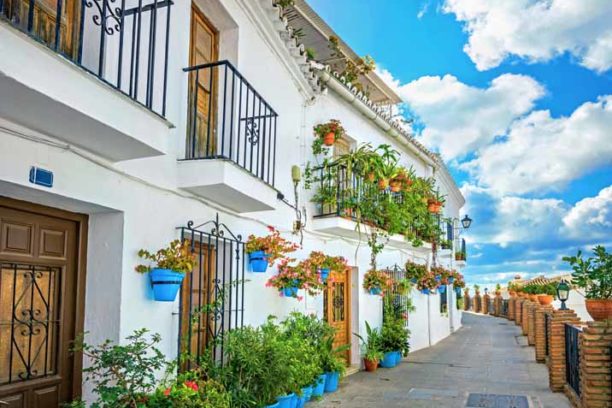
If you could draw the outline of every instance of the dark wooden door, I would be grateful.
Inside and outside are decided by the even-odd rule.
[[[334,343],[335,348],[349,344],[351,344],[351,305],[350,290],[351,286],[350,271],[344,273],[331,272],[332,279],[328,280],[328,286],[324,294],[324,315],[327,322],[336,329],[336,333]],[[345,355],[348,366],[350,362],[350,350],[347,350]]]
[[[0,407],[38,408],[57,407],[62,403],[69,401],[80,392],[80,363],[75,363],[70,346],[82,324],[76,324],[83,316],[76,311],[83,305],[76,296],[80,292],[78,277],[79,270],[78,259],[80,231],[80,223],[76,220],[62,218],[39,212],[32,211],[32,207],[0,198]]]
[[[192,272],[185,275],[181,290],[181,352],[186,353],[190,356],[202,356],[213,337],[212,328],[216,317],[211,306],[215,301],[214,278],[210,271],[215,269],[215,254],[214,247],[210,245],[195,243],[196,261]],[[182,368],[186,369],[191,366],[187,364]]]
[[[189,98],[191,105],[189,111],[189,130],[188,137],[196,137],[195,143],[190,146],[192,155],[196,158],[208,157],[216,154],[216,109],[218,68],[205,68],[191,73],[190,81]],[[218,32],[209,22],[197,6],[193,5],[191,17],[190,64],[194,66],[216,62],[218,58]],[[195,121],[192,117],[195,112]]]

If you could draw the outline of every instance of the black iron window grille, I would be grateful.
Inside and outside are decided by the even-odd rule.
[[[53,375],[57,373],[57,360],[60,332],[60,304],[59,295],[61,288],[61,268],[7,263],[1,263],[0,268],[0,385],[9,384]]]
[[[394,284],[388,291],[387,295],[385,297],[385,304],[383,308],[383,321],[388,313],[392,313],[396,316],[406,314],[406,317],[411,304],[410,294],[407,288],[406,270],[395,264],[394,266],[386,268],[385,271],[393,280]],[[406,319],[406,326],[408,326],[408,320]]]
[[[35,39],[82,67],[113,87],[160,115],[165,116],[166,108],[167,71],[172,0],[0,0],[0,16]]]
[[[507,299],[503,299],[502,301],[501,308],[501,315],[507,317],[508,315],[509,302]]]
[[[581,395],[580,374],[580,360],[579,339],[579,335],[582,330],[578,327],[565,323],[565,346],[566,368],[566,380],[569,385],[579,397]]]
[[[275,182],[276,145],[277,141],[277,114],[274,110],[236,68],[228,61],[219,61],[186,68],[183,70],[189,74],[189,85],[188,124],[186,146],[186,159],[223,159],[231,161],[272,186]]]
[[[217,214],[216,219],[197,226],[191,220],[186,227],[180,227],[182,240],[189,243],[191,249],[196,256],[196,266],[191,274],[187,274],[181,292],[180,313],[179,349],[181,354],[188,354],[194,361],[207,354],[222,364],[224,363],[224,334],[230,330],[242,327],[244,322],[245,244],[242,240],[242,236],[233,234],[219,219]],[[191,361],[187,361],[185,369],[191,368]]]

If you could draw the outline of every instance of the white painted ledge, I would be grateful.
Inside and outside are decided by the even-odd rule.
[[[114,162],[166,154],[171,127],[170,123],[90,73],[14,28],[5,21],[0,21],[0,88],[0,116],[73,145],[80,147]]]
[[[358,226],[358,223],[349,219],[337,216],[330,216],[328,217],[322,217],[313,219],[311,228],[316,231],[344,237],[349,239],[360,240],[366,243],[368,235],[373,229],[369,226],[362,224]],[[432,247],[430,243],[425,243],[420,247],[415,247],[409,242],[405,240],[404,236],[398,234],[389,236],[388,247],[411,250],[416,252],[425,253],[431,252]]]
[[[200,160],[184,160],[178,162],[177,183],[178,187],[240,213],[274,210],[277,202],[277,191],[263,181],[229,160],[217,159],[204,159]]]

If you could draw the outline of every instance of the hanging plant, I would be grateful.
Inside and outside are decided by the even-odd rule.
[[[426,265],[416,263],[409,260],[406,262],[405,267],[406,272],[405,273],[406,278],[410,280],[411,282],[416,284],[418,281],[427,275],[427,269]]]
[[[175,300],[182,283],[185,274],[191,272],[195,265],[195,255],[186,241],[182,242],[178,240],[173,240],[168,247],[160,249],[156,253],[152,253],[144,249],[139,250],[138,256],[149,261],[148,265],[142,264],[136,266],[135,270],[140,273],[149,273],[150,278],[155,300],[171,302]]]
[[[322,153],[322,146],[333,146],[336,141],[345,134],[345,130],[341,125],[339,120],[333,119],[328,122],[316,125],[313,129],[315,135],[315,139],[313,143],[312,148],[314,154],[318,154]]]
[[[253,272],[265,272],[268,266],[272,266],[276,260],[282,259],[289,253],[295,252],[300,246],[281,237],[280,232],[271,226],[267,226],[270,234],[260,237],[251,234],[247,239],[245,252],[249,255],[249,263]]]
[[[383,271],[380,271],[374,268],[368,270],[364,276],[363,288],[371,294],[376,295],[384,296],[385,291],[390,288],[391,288],[393,284],[393,280],[389,274]]]
[[[433,272],[429,271],[422,277],[418,280],[416,286],[422,293],[426,294],[430,294],[436,290],[439,285],[438,281],[437,281]]]
[[[350,270],[347,260],[341,256],[330,256],[318,251],[314,251],[309,254],[308,260],[315,269],[319,271],[323,283],[326,283],[328,278],[332,272],[335,272],[342,275]]]
[[[270,278],[266,284],[267,287],[273,287],[277,288],[282,296],[289,297],[294,297],[301,301],[302,297],[298,296],[298,291],[302,289],[306,291],[309,295],[314,296],[320,293],[325,287],[320,277],[317,272],[317,268],[307,259],[295,265],[288,265],[293,259],[283,259],[278,266],[278,274]]]

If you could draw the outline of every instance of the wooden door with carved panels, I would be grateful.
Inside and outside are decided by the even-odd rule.
[[[79,253],[83,253],[84,230],[87,217],[78,214],[63,219],[63,211],[39,212],[39,206],[0,198],[0,407],[38,408],[55,407],[71,400],[80,393],[81,371],[80,355],[75,357],[70,351],[71,343],[82,329],[83,283],[77,278],[84,264],[79,263]]]
[[[336,348],[344,345],[351,344],[351,278],[350,269],[344,273],[331,272],[332,279],[328,279],[328,286],[324,293],[324,315],[327,322],[336,329],[336,335],[334,341],[334,347]],[[346,365],[350,365],[350,356],[351,354],[350,349],[345,352]]]

